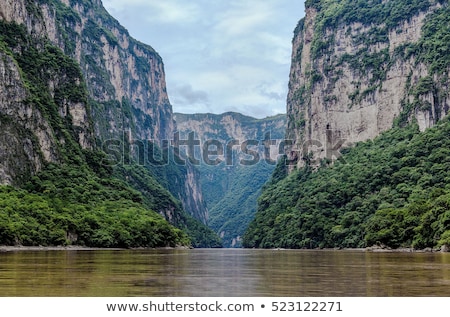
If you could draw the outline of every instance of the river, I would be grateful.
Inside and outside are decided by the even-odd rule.
[[[203,249],[183,250],[63,250],[0,252],[0,296],[16,297],[21,296],[118,296],[154,296],[175,297],[190,296],[194,297],[251,296],[263,297],[270,296],[296,296],[300,297],[329,296],[450,296],[450,253],[412,253],[317,250],[258,250],[236,249]]]

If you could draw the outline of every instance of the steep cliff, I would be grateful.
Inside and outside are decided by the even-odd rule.
[[[447,1],[306,1],[306,17],[301,20],[295,30],[287,107],[288,124],[287,138],[294,140],[294,145],[288,155],[301,166],[309,153],[313,153],[313,159],[317,166],[320,159],[334,160],[339,154],[339,148],[350,146],[355,143],[371,139],[394,126],[417,120],[421,131],[432,126],[448,113],[449,105],[448,89],[449,81],[445,73],[445,53],[436,51],[434,47],[445,35],[446,29],[435,30],[436,20],[447,5]]]
[[[162,59],[151,47],[134,40],[120,24],[105,11],[100,0],[8,0],[0,2],[0,71],[0,117],[3,131],[0,136],[0,184],[24,185],[35,175],[39,176],[53,163],[60,165],[70,164],[74,166],[87,164],[97,172],[107,173],[112,163],[115,171],[114,176],[131,185],[143,195],[143,203],[180,227],[197,236],[194,245],[202,245],[202,236],[218,242],[201,222],[207,223],[207,212],[196,177],[197,172],[193,166],[155,166],[139,161],[139,156],[147,153],[139,153],[139,144],[156,144],[157,148],[166,140],[172,140],[175,129],[171,106],[166,91]]]
[[[65,53],[75,58],[79,63],[85,76],[90,96],[95,102],[93,108],[93,114],[97,134],[103,139],[114,137],[119,137],[121,132],[125,130],[130,131],[133,137],[142,140],[163,140],[172,136],[174,129],[174,122],[172,118],[172,109],[166,91],[164,69],[162,59],[153,48],[137,41],[129,36],[128,32],[113,18],[106,12],[100,1],[92,0],[79,1],[69,0],[58,1],[52,0],[39,0],[48,37],[51,41],[61,47]]]
[[[219,234],[225,247],[241,247],[241,238],[248,224],[253,217],[256,210],[257,198],[260,194],[262,186],[267,182],[275,166],[275,162],[279,154],[279,145],[284,136],[286,120],[285,114],[263,119],[258,119],[231,112],[219,115],[211,114],[175,114],[177,125],[182,137],[187,139],[189,133],[193,132],[199,144],[195,149],[195,157],[199,162],[200,177],[202,188],[209,211],[209,220],[208,225]],[[250,157],[242,151],[242,145],[246,142],[253,142],[257,144],[252,150],[258,151],[259,160],[249,164],[240,161]],[[271,155],[265,153],[264,142],[274,141],[267,147]],[[214,152],[218,150],[218,155],[207,156],[208,149]],[[208,143],[212,145],[205,147]],[[218,144],[221,149],[217,149]],[[221,163],[215,160],[219,159]]]
[[[1,35],[0,54],[1,58],[0,93],[1,102],[0,109],[2,120],[0,175],[0,183],[5,184],[17,184],[42,169],[44,163],[57,162],[62,162],[77,154],[80,149],[92,150],[94,145],[94,135],[91,127],[90,112],[83,77],[78,65],[48,41],[31,35],[24,25],[6,21],[0,20]],[[34,28],[40,29],[38,22],[32,22]],[[5,16],[4,7],[0,7],[1,16]]]
[[[243,244],[247,247],[319,248],[328,247],[365,247],[375,245],[383,247],[447,248],[450,244],[449,183],[449,155],[448,150],[450,73],[450,10],[448,1],[418,1],[360,0],[356,1],[310,0],[306,2],[306,16],[298,24],[294,32],[292,62],[287,103],[288,126],[285,137],[293,142],[286,149],[286,160],[281,160],[259,199],[257,214],[244,235]]]

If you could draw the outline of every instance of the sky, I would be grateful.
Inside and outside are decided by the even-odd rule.
[[[126,0],[103,0],[103,5],[129,32],[131,36],[144,43],[152,46],[162,57],[165,69],[167,89],[174,112],[189,113],[220,113],[234,111],[259,118],[286,112],[286,103],[291,57],[293,32],[298,22],[304,15],[304,0]]]

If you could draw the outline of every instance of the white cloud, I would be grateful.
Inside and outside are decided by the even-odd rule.
[[[179,101],[177,102],[193,105],[204,105],[209,106],[209,96],[205,91],[201,90],[194,90],[190,84],[184,84],[182,85],[173,87],[172,93],[171,95],[173,99]]]
[[[154,23],[158,22],[169,23],[190,23],[198,21],[199,17],[199,9],[196,5],[191,2],[185,1],[180,2],[162,1],[158,1],[156,2],[150,2],[149,5],[150,9],[154,9],[156,11],[156,15],[152,15],[152,16],[148,18],[148,21]]]
[[[153,1],[141,0],[103,0],[104,5],[108,8],[112,8],[117,12],[129,10],[133,10],[133,8],[140,8],[141,13],[148,13],[146,21],[153,24],[162,23],[179,23],[194,22],[201,18],[201,10],[196,2],[179,0]]]
[[[218,16],[218,22],[214,28],[216,32],[224,36],[233,37],[242,35],[246,36],[253,31],[257,29],[265,23],[271,16],[271,12],[267,10],[255,10],[249,7],[247,2],[239,2],[237,5],[232,3],[232,7]]]

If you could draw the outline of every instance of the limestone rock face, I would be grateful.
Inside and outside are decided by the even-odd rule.
[[[64,58],[62,52],[57,52],[46,46],[46,39],[39,40],[43,28],[36,17],[30,15],[23,3],[6,1],[0,4],[0,22],[2,29],[3,41],[0,46],[0,128],[2,132],[0,136],[0,184],[16,185],[42,169],[44,163],[53,163],[60,162],[62,158],[62,148],[73,136],[83,149],[92,149],[94,140],[89,120],[88,107],[83,97],[82,75],[74,65]],[[60,59],[61,64],[70,69],[70,73],[63,71],[57,63],[45,68],[39,68],[39,63],[46,57]],[[75,132],[71,136],[61,133],[62,124],[65,124],[64,129]],[[80,94],[80,96],[70,96],[69,90]]]
[[[57,75],[52,74],[45,84],[45,92],[58,104],[57,112],[68,130],[76,133],[76,140],[83,149],[103,148],[112,139],[119,142],[150,141],[160,144],[162,140],[172,140],[176,126],[166,88],[164,65],[161,57],[153,48],[134,39],[104,8],[100,0],[5,0],[0,2],[0,23],[6,26],[16,26],[23,29],[29,46],[44,52],[47,44],[59,48],[62,54],[73,61],[82,75],[77,79],[66,75],[62,69]],[[20,178],[38,172],[46,162],[61,162],[60,148],[69,142],[55,132],[49,118],[36,103],[30,102],[32,98],[15,57],[25,44],[19,44],[13,53],[0,44],[0,120],[2,132],[0,136],[0,184],[12,184]],[[207,210],[203,202],[196,172],[192,166],[187,166],[177,179],[167,180],[178,184],[173,195],[180,198],[187,212],[205,223],[207,219]],[[58,94],[62,86],[67,84],[67,77],[71,77],[71,85],[79,86],[86,95],[81,98],[59,98]],[[165,217],[170,219],[169,209]]]
[[[2,132],[0,135],[0,182],[4,184],[13,184],[15,180],[23,175],[29,174],[32,170],[36,170],[40,169],[44,158],[37,154],[40,149],[44,157],[48,160],[56,159],[51,151],[51,146],[52,140],[51,131],[39,112],[24,103],[27,94],[20,77],[19,71],[12,58],[7,54],[0,52],[0,127]],[[27,134],[27,128],[31,129],[35,128],[36,134]],[[37,144],[33,143],[33,137],[37,137]],[[17,118],[18,123],[12,118]],[[29,164],[23,164],[23,162],[29,162]]]
[[[117,136],[117,130],[128,129],[137,138],[144,140],[160,140],[170,137],[174,130],[174,122],[172,118],[172,108],[170,104],[166,89],[164,66],[161,57],[153,48],[130,37],[127,30],[106,12],[100,1],[93,1],[88,6],[85,2],[64,0],[59,6],[73,13],[76,18],[72,19],[68,16],[59,17],[58,8],[53,5],[42,5],[45,25],[49,38],[74,57],[80,64],[86,79],[91,98],[101,105],[93,108],[94,121],[108,121],[109,125],[106,130],[102,124],[96,123],[96,132],[103,138]],[[120,109],[110,109],[114,102],[118,103]]]
[[[338,156],[340,148],[350,146],[357,142],[372,139],[397,124],[416,121],[422,131],[432,126],[448,113],[449,97],[441,92],[447,91],[448,79],[430,70],[430,65],[420,58],[420,44],[423,39],[423,26],[443,6],[438,2],[431,1],[426,5],[414,7],[403,16],[390,20],[388,14],[395,15],[389,9],[395,1],[384,1],[378,5],[380,15],[386,14],[386,18],[372,19],[364,16],[359,8],[344,7],[349,1],[307,1],[306,16],[299,22],[294,36],[287,108],[288,125],[287,138],[293,140],[293,146],[287,150],[288,157],[295,163],[301,166],[308,160],[317,165],[324,158],[334,160]],[[418,88],[429,79],[433,88],[419,93]],[[405,13],[409,7],[404,7]],[[353,11],[354,17],[349,17]]]
[[[172,109],[166,92],[164,66],[161,58],[153,48],[130,37],[126,29],[107,13],[100,1],[44,1],[9,0],[0,2],[0,18],[7,22],[12,22],[25,25],[30,34],[47,38],[79,63],[83,72],[92,100],[99,103],[92,108],[97,135],[103,138],[107,138],[118,135],[118,130],[129,129],[137,138],[160,140],[170,137],[175,129],[175,124],[172,118]],[[81,119],[83,115],[80,111],[79,105],[75,105],[76,120]],[[108,121],[108,125],[103,124]]]

